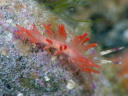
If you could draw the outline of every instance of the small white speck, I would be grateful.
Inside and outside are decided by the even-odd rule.
[[[55,61],[57,57],[56,56],[52,56],[51,61]]]
[[[20,92],[16,95],[19,96],[23,96],[23,93],[20,93]]]
[[[45,78],[45,81],[49,81],[51,79],[47,76],[43,77]]]
[[[73,89],[76,85],[76,84],[73,80],[69,80],[66,87],[68,87],[66,88],[70,90]]]

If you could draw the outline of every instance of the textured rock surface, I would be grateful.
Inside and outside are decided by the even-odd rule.
[[[35,23],[35,24],[39,25],[46,22],[50,22],[54,23],[54,20],[56,20],[55,16],[49,13],[45,8],[39,9],[38,5],[35,1],[29,0],[0,0],[0,96],[86,96],[84,95],[89,96],[93,93],[93,89],[88,87],[91,86],[91,82],[89,80],[88,76],[82,76],[85,81],[81,80],[83,81],[78,80],[78,77],[73,76],[72,73],[62,68],[61,63],[57,58],[49,55],[46,51],[38,50],[35,49],[30,45],[25,44],[21,41],[14,38],[13,33],[14,33],[16,29],[15,24],[18,24],[23,25],[29,28],[31,24]],[[77,82],[87,82],[85,83],[79,83]]]

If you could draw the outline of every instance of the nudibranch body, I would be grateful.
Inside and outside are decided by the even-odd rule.
[[[65,31],[64,25],[60,24],[58,27],[57,31],[53,31],[50,24],[43,24],[43,26],[45,29],[46,36],[40,33],[35,25],[31,25],[33,26],[33,28],[29,30],[25,28],[20,26],[21,25],[16,25],[17,27],[16,35],[17,35],[23,40],[27,40],[32,43],[36,44],[38,43],[42,43],[46,45],[43,49],[47,49],[52,48],[56,49],[54,55],[65,54],[67,55],[70,61],[82,71],[98,73],[100,73],[92,68],[100,68],[100,66],[95,64],[83,54],[86,50],[96,46],[98,44],[94,43],[86,45],[85,44],[89,39],[90,38],[86,38],[87,34],[88,33],[84,33],[84,34],[79,36],[75,36],[70,42],[66,42],[67,36],[66,32]]]

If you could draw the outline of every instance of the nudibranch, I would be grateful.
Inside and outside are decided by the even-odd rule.
[[[100,66],[98,65],[93,63],[93,61],[92,61],[85,56],[84,55],[84,51],[85,51],[96,46],[98,44],[94,43],[90,44],[85,44],[88,40],[89,42],[89,38],[87,38],[87,33],[81,34],[83,35],[76,36],[69,41],[71,42],[66,42],[67,37],[67,33],[65,32],[65,28],[63,24],[59,24],[56,31],[53,31],[51,25],[49,24],[43,24],[43,28],[45,29],[45,35],[41,34],[37,28],[33,23],[32,28],[33,29],[27,29],[17,24],[17,28],[16,35],[18,35],[19,36],[21,40],[27,40],[31,43],[34,43],[36,45],[38,43],[46,44],[44,45],[46,46],[42,49],[46,49],[53,48],[57,51],[54,52],[54,55],[64,54],[68,56],[69,60],[82,71],[89,72],[98,73],[100,72],[94,69],[96,68],[100,68]]]

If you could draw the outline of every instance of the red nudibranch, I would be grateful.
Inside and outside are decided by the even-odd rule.
[[[32,25],[32,29],[29,30],[19,25],[15,25],[17,26],[16,36],[17,35],[19,36],[21,40],[26,40],[26,39],[30,42],[35,44],[40,43],[42,43],[46,45],[44,49],[49,48],[55,48],[56,50],[54,54],[55,55],[62,54],[62,53],[67,55],[70,61],[82,71],[97,73],[99,73],[100,72],[92,68],[100,68],[100,66],[93,63],[94,62],[88,59],[88,58],[83,55],[84,51],[86,51],[86,50],[96,46],[96,43],[92,43],[92,44],[85,45],[85,42],[89,41],[89,38],[86,38],[87,34],[88,33],[81,34],[83,35],[75,36],[70,42],[66,42],[67,36],[65,29],[63,24],[59,24],[56,31],[53,31],[50,24],[43,24],[43,26],[45,29],[46,36],[42,35],[34,24]]]

